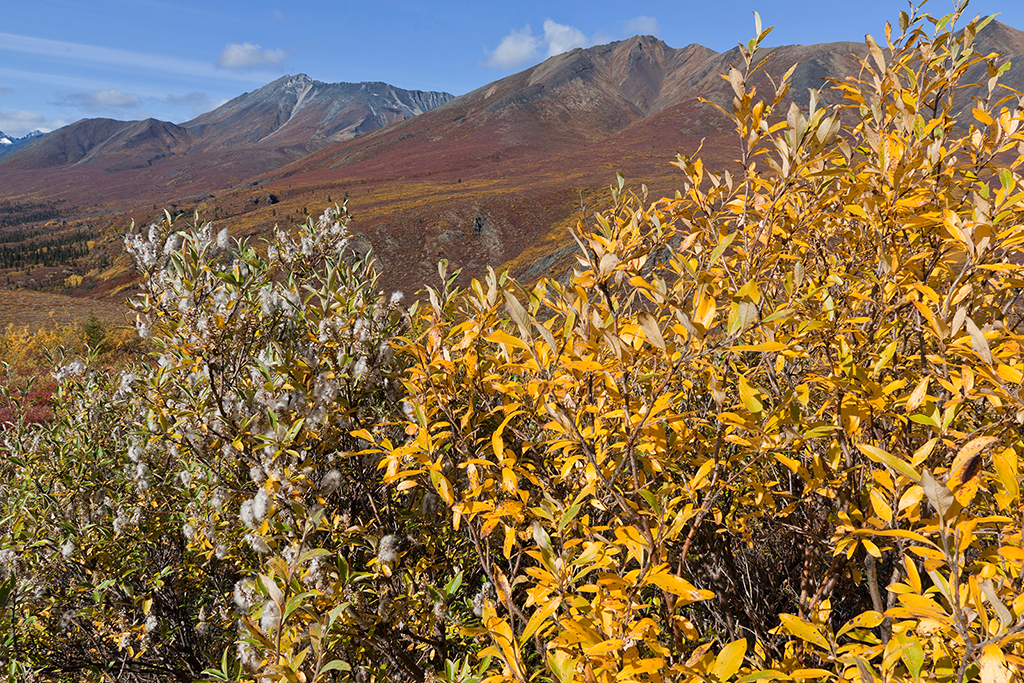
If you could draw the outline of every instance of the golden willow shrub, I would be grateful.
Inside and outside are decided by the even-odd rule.
[[[959,11],[940,20],[905,12],[882,46],[870,38],[859,78],[833,84],[846,99],[841,108],[784,106],[788,79],[765,101],[748,84],[760,65],[752,55],[765,31],[743,49],[744,64],[726,74],[735,95],[729,115],[739,137],[739,167],[713,173],[696,158],[679,157],[681,192],[652,204],[615,190],[615,208],[578,227],[579,264],[568,283],[546,280],[529,289],[493,273],[467,290],[433,290],[413,335],[407,338],[408,439],[377,438],[385,478],[410,501],[435,494],[448,507],[452,532],[470,543],[486,581],[475,601],[480,618],[461,625],[491,662],[485,681],[620,683],[631,681],[1011,681],[1024,676],[1024,556],[1020,489],[1024,434],[1022,323],[1024,184],[1018,171],[1024,148],[1024,117],[1017,97],[997,85],[1006,64],[971,47],[982,22],[953,30]],[[964,74],[977,65],[989,75],[979,88],[967,90]]]

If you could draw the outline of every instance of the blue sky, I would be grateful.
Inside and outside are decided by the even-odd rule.
[[[85,117],[136,119],[151,117],[180,123],[285,74],[305,73],[321,81],[384,81],[403,88],[447,91],[458,95],[528,67],[559,51],[622,39],[638,33],[653,34],[675,48],[697,42],[722,52],[753,35],[752,10],[760,12],[765,26],[776,26],[768,44],[810,43],[862,39],[866,32],[881,37],[886,20],[894,22],[906,3],[893,0],[714,0],[547,2],[520,0],[505,3],[421,0],[280,2],[271,0],[176,2],[164,0],[13,0],[5,4],[0,21],[0,131],[17,137],[36,129],[50,130]],[[1024,4],[1017,0],[976,0],[969,5],[969,15],[1002,12],[1001,21],[1024,30]],[[952,7],[951,0],[932,0],[925,7],[934,15],[946,14]]]

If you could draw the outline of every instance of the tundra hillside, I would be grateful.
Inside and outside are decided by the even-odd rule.
[[[121,374],[94,372],[82,361],[67,362],[50,424],[10,424],[1,490],[0,650],[10,679],[97,680],[441,681],[467,683],[745,682],[782,680],[1007,683],[1024,675],[1024,557],[1020,459],[1024,448],[1022,321],[1024,113],[1017,95],[999,87],[1002,59],[972,50],[979,20],[957,27],[963,7],[945,18],[903,12],[881,45],[869,36],[859,78],[835,83],[844,106],[784,107],[788,76],[763,100],[750,84],[760,67],[761,26],[729,73],[739,161],[734,171],[711,171],[697,158],[680,157],[679,193],[653,202],[617,186],[611,209],[577,225],[578,265],[567,280],[525,285],[494,273],[462,290],[442,262],[440,285],[410,309],[380,293],[375,267],[350,255],[344,212],[333,209],[259,251],[200,226],[184,230],[170,220],[128,240],[145,278],[138,319],[157,355]],[[964,109],[956,98],[968,68],[985,67],[984,95]]]

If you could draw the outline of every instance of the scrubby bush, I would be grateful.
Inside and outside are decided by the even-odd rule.
[[[6,657],[54,678],[101,672],[126,680],[175,678],[194,681],[238,639],[237,661],[248,671],[263,667],[267,648],[273,661],[287,645],[282,624],[298,621],[294,599],[273,612],[275,557],[283,557],[289,580],[301,569],[306,590],[337,598],[355,576],[346,566],[346,555],[360,568],[396,526],[386,493],[350,431],[378,424],[394,409],[398,387],[389,339],[407,322],[398,297],[384,299],[371,261],[353,259],[348,250],[344,211],[328,210],[318,222],[309,219],[293,237],[277,232],[263,255],[205,224],[181,230],[172,220],[128,236],[127,247],[142,272],[143,295],[136,303],[139,333],[156,349],[151,363],[132,366],[119,373],[96,371],[81,360],[68,360],[59,370],[51,423],[34,429],[20,424],[6,432],[10,474],[2,483],[3,556]],[[291,599],[291,580],[281,590]]]

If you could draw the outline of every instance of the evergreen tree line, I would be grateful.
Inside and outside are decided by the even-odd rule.
[[[88,241],[96,235],[92,231],[80,230],[74,232],[31,243],[0,247],[0,268],[22,268],[35,265],[40,265],[49,267],[70,264],[89,253]]]
[[[11,227],[60,218],[60,213],[56,202],[28,202],[20,203],[7,200],[0,200],[0,228]]]
[[[43,231],[33,228],[20,229],[5,231],[0,235],[0,243],[13,244],[25,242],[41,235]]]

